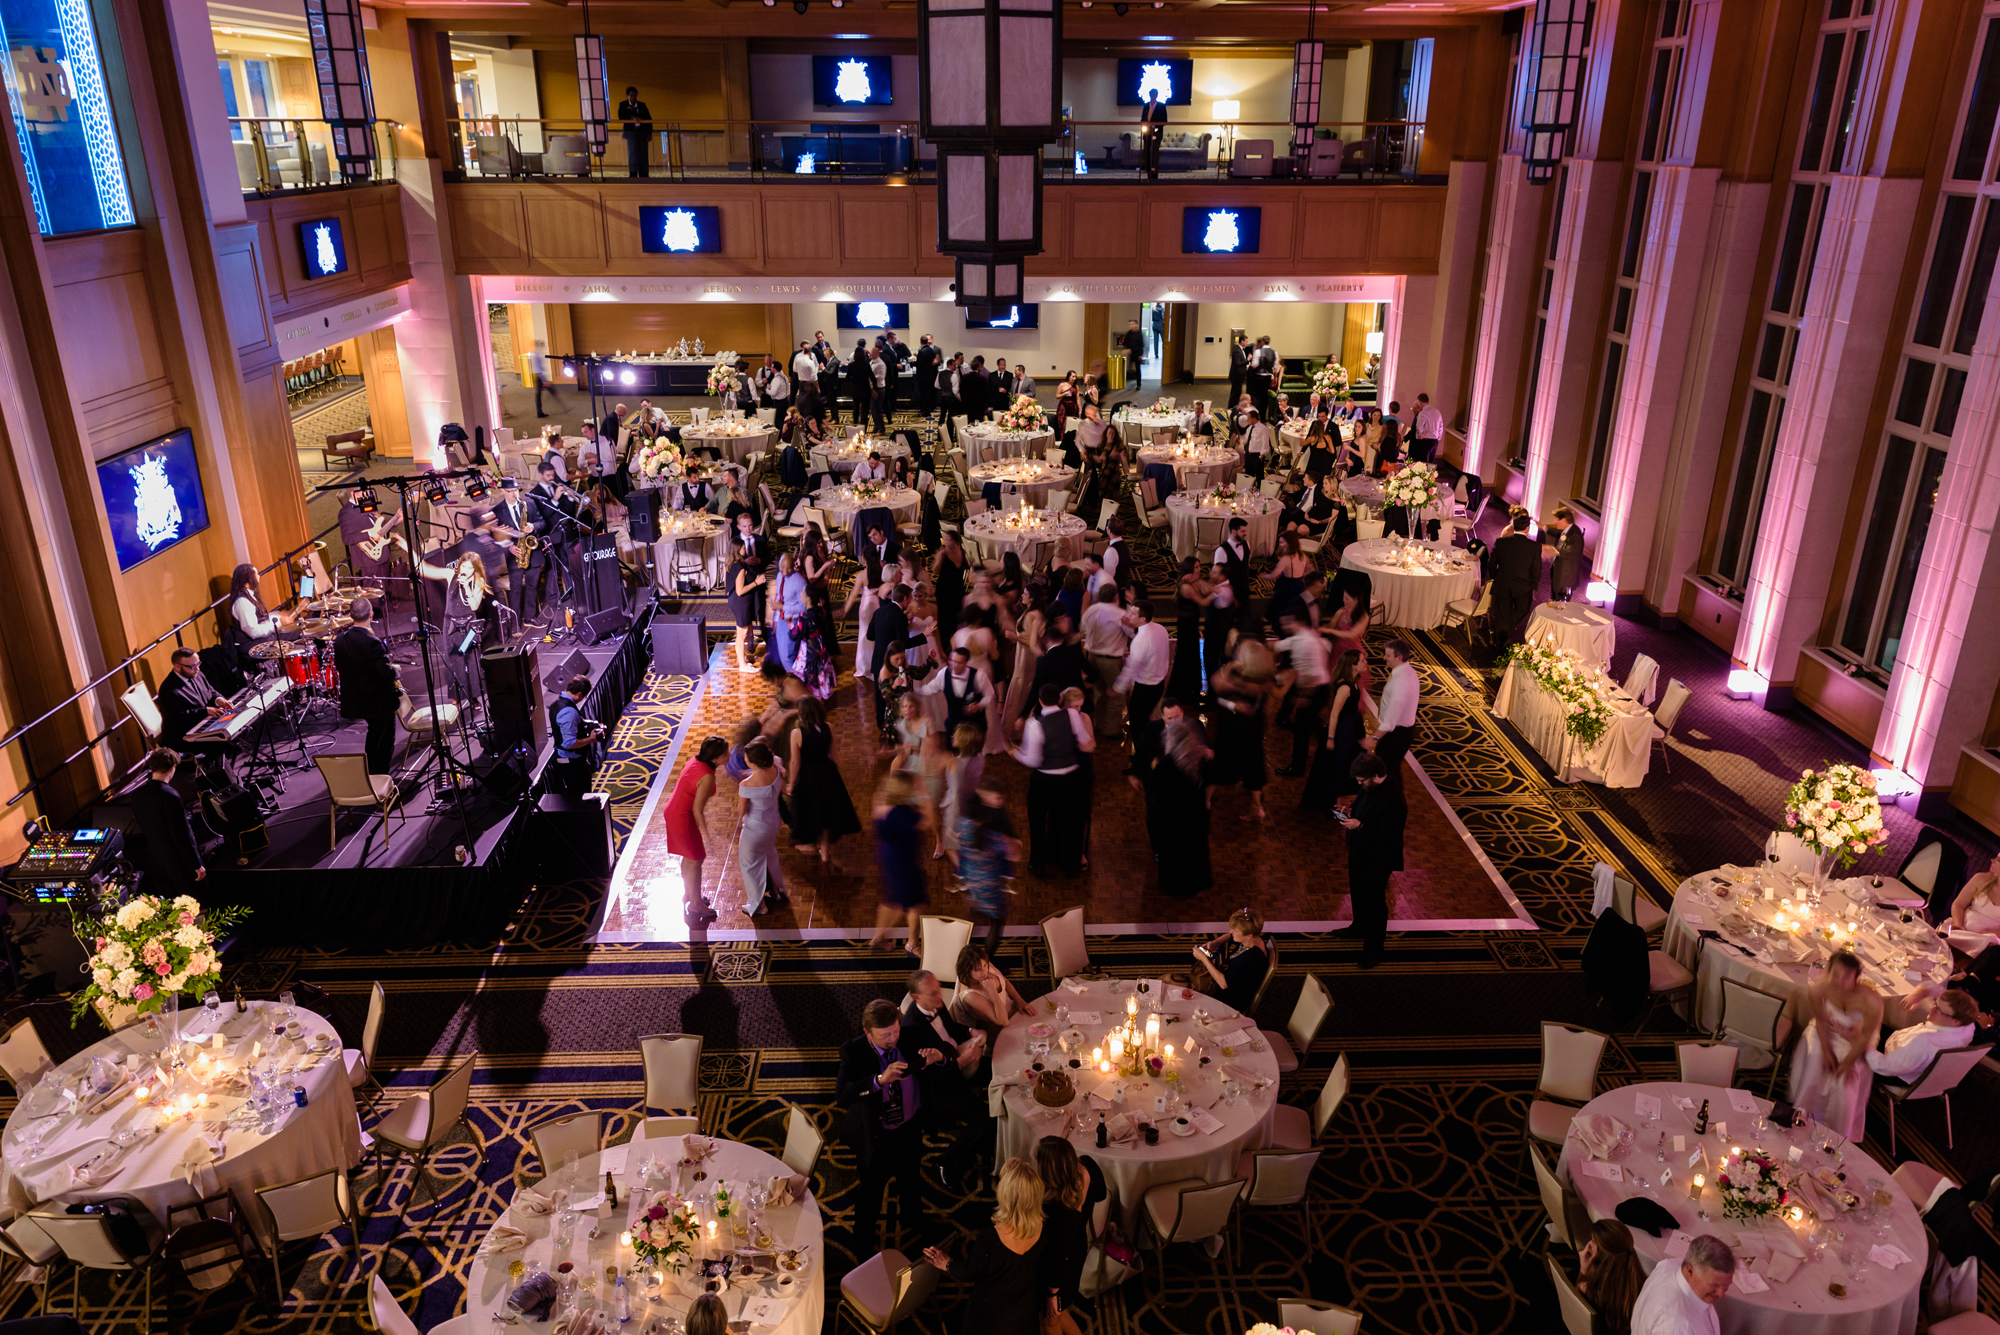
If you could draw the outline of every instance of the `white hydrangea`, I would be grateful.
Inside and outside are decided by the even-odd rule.
[[[92,971],[93,984],[101,988],[109,988],[115,976],[112,970],[105,968],[97,968]]]
[[[176,944],[192,950],[207,944],[205,934],[198,926],[184,925],[174,933],[173,939]]]
[[[201,905],[197,900],[190,896],[183,895],[175,898],[172,904],[172,908],[177,915],[186,912],[200,913]]]
[[[136,968],[127,967],[120,970],[115,976],[110,984],[112,992],[121,999],[129,999],[139,981]]]
[[[133,964],[135,957],[131,947],[123,942],[114,941],[109,943],[99,957],[100,961],[107,967],[114,970],[126,969]]]
[[[114,920],[120,929],[128,931],[134,930],[155,915],[154,906],[142,899],[135,899],[117,909]]]

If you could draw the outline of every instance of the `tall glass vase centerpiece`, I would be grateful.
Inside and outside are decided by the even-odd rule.
[[[1850,868],[1861,854],[1887,840],[1875,778],[1867,769],[1841,761],[1806,770],[1787,794],[1783,827],[1816,856],[1815,893],[1821,892],[1834,871]]]

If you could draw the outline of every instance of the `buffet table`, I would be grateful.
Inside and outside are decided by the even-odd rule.
[[[976,464],[966,474],[976,491],[983,493],[987,483],[997,484],[1004,491],[1017,492],[1027,504],[1036,508],[1045,508],[1050,493],[1055,490],[1070,491],[1077,471],[1065,465],[1052,465],[1038,459],[1008,459],[989,464]]]
[[[1593,746],[1585,747],[1565,730],[1569,708],[1517,663],[1509,663],[1501,681],[1492,710],[1495,717],[1510,720],[1549,765],[1560,783],[1591,782],[1614,788],[1641,786],[1648,771],[1652,739],[1664,735],[1647,710],[1602,676],[1597,687],[1610,703],[1612,715],[1609,726]]]
[[[974,463],[983,462],[985,449],[993,448],[996,458],[1024,457],[1029,458],[1044,458],[1046,450],[1058,444],[1052,430],[1029,432],[1002,432],[985,423],[970,425],[960,438],[969,461]]]
[[[1383,605],[1386,626],[1430,630],[1444,621],[1449,603],[1473,597],[1480,575],[1476,559],[1448,543],[1408,542],[1393,536],[1352,542],[1342,551],[1341,568],[1362,571],[1370,577],[1375,602]]]
[[[1177,560],[1196,554],[1206,562],[1213,554],[1213,548],[1197,551],[1197,519],[1223,519],[1225,539],[1228,519],[1243,518],[1247,523],[1245,540],[1252,556],[1267,556],[1275,550],[1282,507],[1278,502],[1257,492],[1239,492],[1232,500],[1217,501],[1211,491],[1177,492],[1164,503],[1170,522],[1170,542]]]
[[[1587,665],[1608,668],[1615,650],[1616,626],[1614,617],[1588,604],[1544,602],[1536,607],[1529,620],[1524,637],[1528,642],[1545,642],[1573,653]]]

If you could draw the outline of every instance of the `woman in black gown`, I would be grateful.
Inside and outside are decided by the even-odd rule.
[[[1341,652],[1332,670],[1327,742],[1314,758],[1300,801],[1301,809],[1329,813],[1336,802],[1359,791],[1350,771],[1365,729],[1361,705],[1362,691],[1359,679],[1360,651],[1351,649]]]
[[[1199,725],[1190,714],[1167,724],[1157,753],[1149,760],[1143,777],[1149,842],[1156,861],[1160,892],[1176,899],[1194,898],[1212,885],[1209,832],[1210,815],[1206,797],[1204,768],[1212,755]]]
[[[738,670],[744,672],[755,671],[757,630],[766,624],[766,593],[769,577],[760,560],[739,557],[730,566],[727,576],[727,601],[737,630],[735,648]]]
[[[1198,700],[1203,691],[1201,614],[1213,597],[1208,585],[1201,577],[1199,558],[1190,555],[1181,562],[1179,583],[1176,594],[1176,641],[1167,694],[1191,705]]]
[[[1217,706],[1216,726],[1216,758],[1211,777],[1212,786],[1221,787],[1239,783],[1251,794],[1252,811],[1239,819],[1261,823],[1267,818],[1261,795],[1268,779],[1264,744],[1266,703],[1275,674],[1275,663],[1270,650],[1260,639],[1240,640],[1233,658],[1212,677]]]
[[[967,557],[957,532],[947,531],[941,533],[932,575],[938,623],[938,637],[942,644],[949,645],[960,620],[960,611],[965,597]]]
[[[1041,1316],[1047,1305],[1038,1274],[1039,1248],[1043,1232],[1042,1183],[1034,1167],[1024,1159],[1012,1158],[1001,1165],[992,1224],[972,1235],[964,1256],[955,1259],[935,1247],[925,1248],[924,1258],[940,1270],[971,1285],[958,1322],[958,1335],[1039,1335]]]
[[[831,845],[837,839],[860,831],[861,825],[839,769],[832,757],[832,734],[826,720],[825,707],[817,698],[809,696],[799,702],[798,726],[793,735],[785,796],[789,799],[794,847],[801,853],[817,852],[822,862],[830,861]]]
[[[1078,1155],[1068,1139],[1052,1135],[1041,1138],[1036,1147],[1036,1165],[1044,1185],[1043,1232],[1039,1248],[1041,1285],[1056,1301],[1055,1329],[1058,1335],[1077,1335],[1079,1329],[1069,1310],[1081,1301],[1080,1282],[1089,1247],[1091,1217],[1099,1203],[1107,1198],[1108,1191],[1102,1171],[1091,1157]]]

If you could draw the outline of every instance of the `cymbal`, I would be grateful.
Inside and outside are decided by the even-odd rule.
[[[324,636],[331,631],[333,623],[331,618],[306,618],[298,621],[298,628],[304,635],[316,638]]]
[[[350,598],[363,597],[371,599],[380,599],[383,595],[383,589],[380,587],[364,585],[358,585],[344,591]]]
[[[266,640],[251,645],[249,651],[251,658],[259,660],[273,660],[282,656],[288,647],[282,642],[277,640]]]
[[[331,629],[336,632],[349,628],[355,623],[350,615],[340,615],[328,619],[328,623]]]
[[[322,540],[317,540],[306,545],[302,550],[305,551],[325,551],[328,545],[326,541]]]

